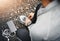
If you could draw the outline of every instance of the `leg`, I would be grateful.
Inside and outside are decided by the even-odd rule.
[[[25,29],[24,28],[22,29],[17,30],[16,34],[17,32],[17,37],[18,37],[23,41],[31,41],[31,39],[29,35],[29,32]]]

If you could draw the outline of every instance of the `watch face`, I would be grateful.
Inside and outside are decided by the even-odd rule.
[[[19,21],[22,25],[23,24],[27,26],[31,24],[31,20],[27,17],[25,15],[21,15],[20,17],[19,15]]]
[[[24,24],[26,19],[26,16],[25,15],[21,15],[21,17],[20,15],[18,21],[22,24]]]

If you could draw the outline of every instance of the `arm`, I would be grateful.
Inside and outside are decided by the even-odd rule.
[[[32,24],[36,23],[37,19],[37,15],[39,15],[37,13],[40,7],[41,7],[41,3],[37,5],[34,16],[32,19]]]

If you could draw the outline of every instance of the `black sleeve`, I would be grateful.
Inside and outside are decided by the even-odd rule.
[[[37,5],[34,16],[32,20],[32,24],[36,23],[37,17],[37,12],[40,8],[41,7],[41,3]]]
[[[60,5],[60,0],[58,0],[57,1]]]
[[[37,12],[40,8],[42,4],[41,3],[37,5],[35,12],[36,15],[37,13]]]

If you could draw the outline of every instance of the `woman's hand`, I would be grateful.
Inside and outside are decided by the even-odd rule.
[[[29,12],[28,18],[31,19],[33,18],[34,14],[32,11],[30,14]]]

